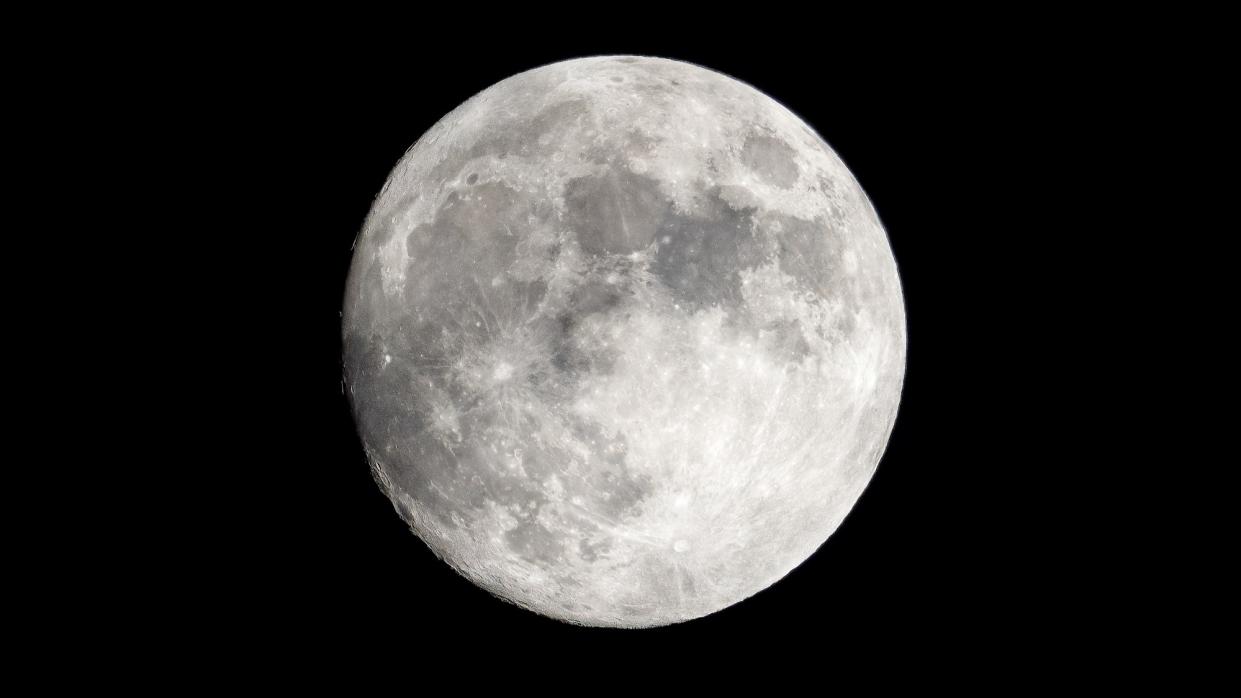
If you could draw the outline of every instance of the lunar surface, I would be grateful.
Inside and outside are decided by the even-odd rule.
[[[401,159],[377,198],[356,243],[343,309],[344,374],[356,422],[376,479],[403,518],[437,555],[478,586],[520,606],[563,621],[600,626],[643,627],[681,622],[720,610],[770,586],[811,555],[841,523],[874,473],[895,419],[905,367],[905,318],[897,270],[885,232],[864,192],[835,153],[799,118],[749,85],[694,65],[651,57],[596,57],[557,63],[510,77],[472,98],[438,122]]]

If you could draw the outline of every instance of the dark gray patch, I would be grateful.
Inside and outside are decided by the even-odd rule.
[[[638,129],[627,131],[624,138],[624,149],[626,153],[631,154],[643,155],[653,152],[659,145],[660,139],[645,132]]]
[[[380,449],[395,440],[420,431],[428,424],[416,405],[399,397],[408,391],[408,376],[399,365],[394,369],[391,362],[384,357],[390,355],[383,340],[378,334],[351,333],[344,338],[344,354],[346,377],[357,422],[364,442]]]
[[[558,370],[572,375],[589,374],[598,375],[611,373],[619,354],[617,350],[577,334],[591,315],[612,313],[620,309],[632,298],[633,292],[625,283],[631,279],[628,261],[622,260],[613,266],[618,283],[607,283],[608,269],[597,270],[588,276],[569,294],[567,303],[549,328],[552,351],[552,363]]]
[[[822,220],[809,221],[789,216],[778,215],[773,217],[780,222],[781,233],[776,236],[778,260],[781,271],[793,277],[800,286],[822,300],[830,299],[840,304],[838,311],[832,315],[831,326],[822,331],[825,335],[850,336],[856,327],[856,314],[862,306],[869,274],[849,275],[845,273],[843,258],[846,247],[837,229],[832,223]]]
[[[814,292],[821,298],[833,297],[838,294],[827,292],[827,288],[838,281],[843,274],[842,254],[843,248],[840,237],[826,222],[819,220],[808,220],[781,214],[772,214],[768,222],[778,222],[781,232],[775,236],[780,270],[799,281],[806,289]]]
[[[406,358],[390,349],[379,335],[350,333],[344,339],[344,357],[353,410],[361,439],[376,453],[384,467],[384,472],[396,487],[414,499],[423,511],[433,516],[445,526],[455,526],[450,515],[461,510],[463,504],[479,504],[477,495],[461,485],[457,460],[448,448],[431,434],[430,408],[419,391],[411,389],[411,368]]]
[[[563,314],[556,318],[556,330],[551,343],[551,365],[571,382],[581,375],[606,375],[613,372],[618,355],[617,351],[589,345],[575,335],[575,329],[578,325],[578,320],[571,315]]]
[[[785,188],[791,187],[797,180],[799,170],[794,158],[796,152],[787,143],[774,137],[763,135],[750,135],[745,142],[740,156],[743,164],[765,181],[778,187]]]
[[[355,416],[364,441],[384,464],[386,475],[424,511],[446,526],[454,526],[454,512],[469,520],[473,512],[491,501],[536,513],[544,499],[524,476],[487,448],[495,438],[493,426],[513,418],[512,414],[499,415],[500,408],[464,391],[452,367],[468,346],[486,345],[503,326],[518,326],[529,318],[546,288],[544,281],[518,282],[504,275],[514,260],[517,241],[529,234],[529,216],[544,220],[552,216],[550,205],[529,201],[501,183],[483,183],[447,197],[434,219],[412,231],[406,242],[410,257],[405,277],[404,302],[391,302],[391,311],[380,317],[351,318],[344,348],[348,382],[353,391]],[[548,469],[558,455],[531,452],[522,464],[528,473]],[[435,417],[444,408],[457,412],[455,432]],[[378,278],[368,272],[368,287],[380,288]],[[504,443],[500,452],[512,452],[514,444]],[[495,277],[504,281],[493,287]]]
[[[519,518],[534,517],[546,502],[546,496],[531,484],[547,477],[563,459],[563,454],[548,452],[511,435],[508,426],[520,433],[532,433],[537,427],[531,416],[510,411],[465,393],[453,381],[449,366],[462,349],[460,336],[433,325],[408,319],[390,328],[389,336],[350,334],[345,339],[346,378],[352,389],[355,415],[363,441],[378,454],[389,479],[418,504],[419,509],[446,526],[455,526],[454,513],[467,520],[490,502],[513,508]],[[450,428],[436,418],[437,409],[456,413]],[[523,450],[521,470],[508,466],[517,449]],[[498,423],[507,426],[497,432]]]
[[[471,173],[467,178],[467,184],[471,185],[475,184],[478,180],[479,176],[477,173]]]
[[[579,555],[584,561],[593,562],[597,560],[611,550],[613,545],[611,540],[607,538],[602,538],[597,540],[583,539],[579,541]]]
[[[810,354],[811,348],[805,337],[799,320],[776,320],[768,323],[759,330],[759,340],[766,353],[782,363],[797,363]]]
[[[547,501],[546,497],[532,486],[531,479],[517,471],[506,471],[501,458],[492,453],[475,452],[472,459],[476,485],[485,492],[485,499],[503,505],[512,506],[518,518],[530,518],[536,515],[538,511]]]
[[[434,220],[414,228],[405,244],[410,259],[405,274],[404,296],[407,307],[422,309],[437,327],[453,327],[457,331],[483,336],[495,320],[494,313],[506,313],[524,322],[523,314],[531,307],[530,300],[541,296],[546,287],[541,281],[520,282],[511,279],[499,289],[491,286],[491,279],[503,276],[516,259],[518,242],[530,234],[529,217],[544,221],[553,215],[546,203],[532,201],[500,182],[485,182],[463,191],[449,194]]]
[[[857,303],[855,300],[846,304],[845,310],[834,315],[831,321],[830,329],[830,333],[838,337],[851,337],[857,326],[857,321],[855,311]],[[852,300],[854,294],[845,295],[846,300]],[[852,291],[856,287],[850,283],[849,291]]]
[[[597,313],[605,313],[615,309],[623,303],[630,294],[618,284],[610,284],[596,274],[589,277],[572,291],[570,295],[570,312],[580,317]]]
[[[493,504],[508,508],[514,517],[523,521],[534,520],[547,501],[546,495],[533,485],[539,476],[546,474],[548,460],[544,454],[523,454],[523,466],[521,470],[508,467],[509,457],[514,451],[528,446],[525,441],[498,436],[494,427],[501,422],[493,405],[474,403],[470,409],[458,404],[458,438],[448,444],[434,430],[429,413],[422,415],[424,424],[421,429],[393,439],[390,456],[395,464],[390,473],[404,489],[430,513],[451,526],[452,512],[465,514],[467,520],[484,508]],[[417,389],[391,397],[391,401],[411,404],[419,411],[426,408]]]
[[[438,321],[439,316],[432,307],[426,315],[419,312],[408,313],[391,326],[386,338],[389,354],[396,359],[409,362],[409,367],[420,374],[446,380],[448,375],[446,369],[447,364],[459,354],[463,343],[469,338],[451,332]]]
[[[565,193],[566,214],[565,221],[576,234],[582,250],[592,255],[625,254],[643,249],[651,243],[658,227],[671,206],[659,191],[656,180],[616,167],[609,167],[604,174],[577,178],[567,182]]]
[[[564,543],[562,538],[549,530],[538,521],[522,521],[515,527],[503,534],[509,548],[528,561],[543,564],[549,564],[557,562],[564,554]]]
[[[636,508],[653,492],[654,486],[651,477],[630,471],[626,459],[628,452],[627,442],[623,435],[609,436],[595,423],[574,418],[570,426],[576,438],[590,450],[590,456],[582,472],[573,473],[565,486],[570,497],[578,496],[587,502],[586,508],[614,520],[635,512]]]
[[[749,209],[736,210],[723,200],[718,189],[712,189],[705,198],[705,213],[692,216],[671,212],[662,221],[656,234],[659,244],[651,270],[671,291],[676,298],[692,310],[717,305],[733,307],[741,303],[741,271],[761,265],[764,253],[753,232],[753,211]]]
[[[839,196],[837,183],[830,177],[823,175],[817,178],[818,183],[816,187],[820,192],[829,198],[833,199]]]

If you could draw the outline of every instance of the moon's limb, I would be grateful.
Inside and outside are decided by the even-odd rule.
[[[376,201],[357,242],[344,307],[345,368],[357,422],[377,479],[406,521],[436,553],[477,584],[514,603],[556,618],[590,625],[651,626],[704,616],[758,592],[802,562],[835,530],[873,474],[894,421],[904,372],[905,324],[899,281],[885,233],[862,190],[832,150],[796,116],[747,85],[696,66],[660,59],[606,56],[558,63],[514,76],[479,94],[442,119],[402,158]]]

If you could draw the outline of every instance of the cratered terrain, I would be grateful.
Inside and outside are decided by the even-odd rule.
[[[816,133],[782,105],[746,84],[692,64],[643,57],[597,57],[552,64],[508,78],[465,102],[429,130],[398,163],[375,202],[356,244],[345,297],[343,329],[345,376],[356,422],[376,479],[413,530],[436,554],[477,585],[529,610],[574,623],[630,627],[664,625],[711,614],[768,587],[810,556],[839,525],[871,479],[897,415],[905,363],[905,317],[896,264],[876,212],[848,169]]]

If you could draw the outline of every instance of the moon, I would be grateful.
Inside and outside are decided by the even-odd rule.
[[[611,56],[569,60],[517,74],[481,92],[438,121],[400,160],[376,199],[354,247],[343,311],[343,362],[350,403],[374,477],[402,517],[437,556],[484,590],[541,615],[591,626],[646,627],[682,622],[721,610],[769,587],[810,556],[839,526],[873,475],[894,425],[905,371],[905,314],[896,263],[875,210],[841,159],[797,116],[751,86],[696,65],[658,58]]]

